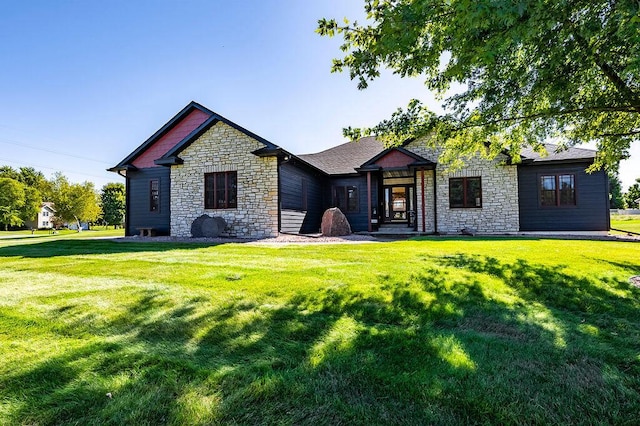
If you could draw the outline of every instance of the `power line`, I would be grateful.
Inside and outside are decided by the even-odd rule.
[[[110,163],[86,157],[76,155],[42,148],[29,145],[15,141],[10,140],[6,139],[0,139],[0,143],[12,145],[41,151],[74,158],[96,162],[101,164],[110,165]]]

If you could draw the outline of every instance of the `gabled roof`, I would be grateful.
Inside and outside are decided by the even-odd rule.
[[[265,145],[252,153],[258,156],[273,156],[294,157],[311,167],[329,175],[350,175],[376,167],[376,162],[389,155],[397,157],[401,154],[415,160],[414,162],[405,161],[405,167],[412,166],[435,167],[435,163],[401,147],[385,148],[384,144],[373,137],[366,137],[354,142],[348,142],[317,153],[294,156],[278,146],[197,103],[192,101],[148,139],[109,171],[134,170],[138,167],[151,167],[151,164],[165,166],[182,163],[179,154],[218,122],[222,122]],[[575,162],[594,161],[596,154],[594,150],[571,147],[565,150],[559,151],[557,145],[545,144],[548,155],[542,156],[529,147],[521,151],[522,165],[556,162]]]
[[[136,169],[134,164],[135,160],[148,150],[152,148],[156,142],[175,128],[190,114],[197,110],[205,114],[209,117],[201,123],[185,136],[170,147],[157,158],[153,159],[156,165],[164,165],[179,164],[181,160],[178,155],[205,132],[218,122],[222,122],[232,127],[250,137],[262,143],[265,147],[255,151],[256,155],[275,155],[279,152],[280,148],[274,144],[218,114],[193,101],[192,101],[161,128],[137,148],[117,165],[107,170],[111,171],[115,171]]]
[[[552,144],[543,144],[548,154],[544,157],[529,147],[523,148],[521,152],[522,164],[535,164],[553,162],[577,162],[592,161],[595,159],[597,151],[589,149],[570,147],[565,150],[559,150],[558,145]]]
[[[385,150],[384,144],[373,137],[366,137],[357,141],[349,142],[328,149],[317,153],[298,155],[297,157],[316,168],[321,170],[330,175],[337,175],[356,174],[360,166]]]
[[[252,152],[259,156],[277,155],[283,150],[278,146],[272,143],[267,140],[227,119],[216,113],[212,112],[212,116],[208,119],[171,149],[165,153],[162,157],[155,161],[157,165],[164,165],[179,164],[181,161],[177,156],[209,129],[218,122],[222,122],[234,128],[244,134],[264,144],[264,147]]]
[[[359,170],[376,169],[383,167],[390,167],[384,164],[387,163],[392,162],[391,167],[419,167],[434,168],[437,164],[413,152],[400,147],[392,147],[384,150],[360,166]]]

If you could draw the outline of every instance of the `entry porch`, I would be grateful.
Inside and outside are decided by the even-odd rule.
[[[402,148],[390,148],[365,163],[358,171],[366,175],[367,185],[366,189],[368,218],[367,232],[396,233],[414,232],[419,233],[434,233],[436,228],[435,201],[435,168],[436,164]]]

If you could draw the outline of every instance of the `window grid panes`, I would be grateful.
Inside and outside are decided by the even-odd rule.
[[[224,172],[205,173],[205,209],[214,209],[237,208],[237,171]]]
[[[540,202],[542,206],[549,207],[571,206],[576,205],[576,194],[575,175],[571,174],[559,174],[557,175],[542,175],[540,178]]]

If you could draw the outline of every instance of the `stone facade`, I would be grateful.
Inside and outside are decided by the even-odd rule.
[[[447,171],[445,166],[438,163],[435,170],[436,186],[437,218],[437,233],[459,233],[462,228],[471,228],[480,233],[496,233],[515,232],[519,231],[518,183],[517,166],[501,164],[507,157],[501,156],[493,160],[488,160],[478,156],[466,161],[466,168],[454,171]],[[482,208],[449,208],[449,179],[457,177],[480,177],[482,190]],[[421,199],[422,193],[420,172],[418,172],[416,184],[418,205],[418,230],[422,232],[434,232],[433,214],[434,210],[433,181],[434,171],[427,170],[423,172],[425,176],[425,217],[426,227],[422,228],[422,214]],[[405,147],[407,149],[425,158],[437,163],[438,159],[438,152],[427,147],[424,141],[418,140]]]
[[[278,160],[274,157],[258,157],[251,152],[263,147],[262,143],[223,123],[219,122],[181,152],[180,157],[185,163],[171,166],[171,236],[190,237],[192,221],[204,214],[223,217],[228,225],[222,236],[246,238],[260,238],[276,236],[278,232]],[[478,156],[467,161],[467,166],[461,170],[447,171],[445,165],[437,164],[435,170],[418,171],[416,175],[417,227],[420,232],[457,233],[464,228],[470,228],[480,233],[494,233],[515,232],[519,231],[518,189],[517,166],[499,164],[505,159],[499,158],[489,161]],[[238,180],[237,199],[237,209],[204,209],[204,173],[236,171]],[[482,188],[482,208],[449,208],[449,179],[457,177],[480,177]],[[438,152],[426,146],[424,141],[417,141],[404,148],[438,164]]]
[[[420,232],[431,233],[435,233],[434,208],[434,189],[433,184],[434,174],[433,170],[416,171],[416,195],[417,203],[416,207],[417,219],[417,228]],[[423,198],[423,173],[424,175],[424,201]],[[423,211],[423,200],[424,202],[424,214]]]
[[[278,232],[278,161],[276,157],[258,157],[251,152],[264,147],[262,143],[219,121],[179,154],[184,164],[171,166],[171,235],[179,237],[191,237],[191,223],[202,214],[223,217],[228,224],[222,236],[245,238],[260,238],[276,236]],[[237,171],[237,208],[227,209],[204,209],[204,175],[209,172]]]

